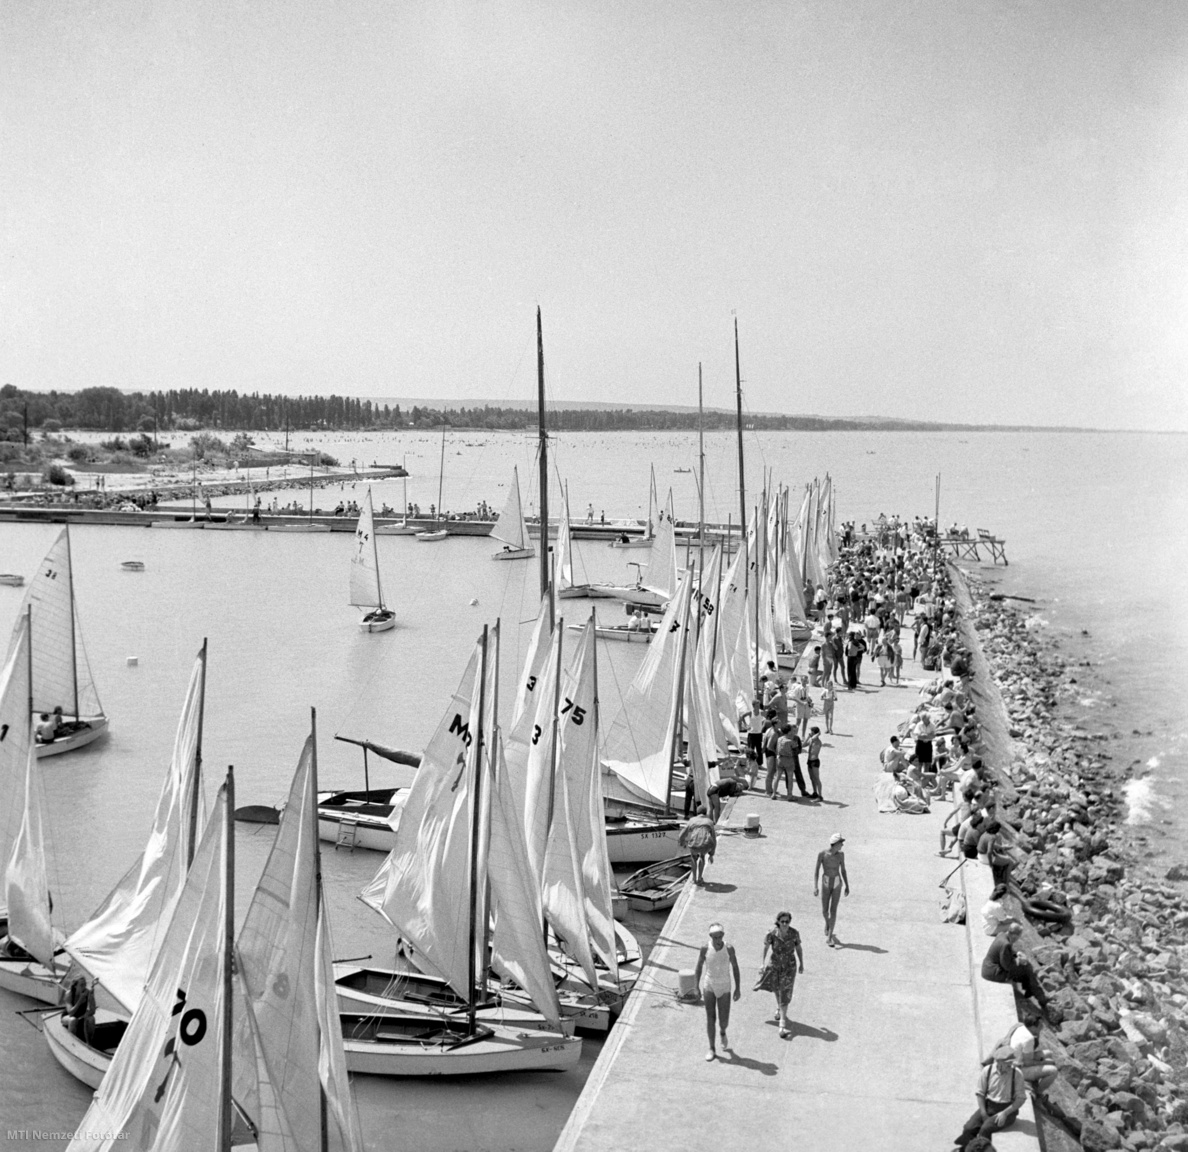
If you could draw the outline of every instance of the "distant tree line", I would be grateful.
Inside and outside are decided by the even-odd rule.
[[[285,430],[352,430],[449,427],[523,431],[536,426],[536,413],[530,409],[490,406],[441,409],[417,406],[408,409],[339,395],[294,397],[227,390],[186,389],[128,393],[112,387],[89,387],[76,392],[31,392],[7,384],[0,388],[0,439],[19,439],[27,428],[52,432],[67,428],[115,433],[213,429],[278,432]],[[686,430],[698,428],[699,418],[697,411],[624,408],[552,408],[546,413],[547,428],[559,431]],[[882,429],[909,430],[975,429],[979,426],[934,424],[922,422],[834,419],[811,416],[747,414],[745,426],[757,430],[840,431]],[[736,414],[721,409],[706,411],[702,419],[707,430],[734,429]]]

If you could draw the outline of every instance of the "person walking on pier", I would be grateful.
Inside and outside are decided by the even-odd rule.
[[[772,992],[775,997],[777,1009],[775,1019],[779,1023],[780,1037],[786,1039],[790,1034],[787,1012],[794,990],[796,975],[805,973],[800,934],[791,925],[791,913],[781,912],[777,915],[775,925],[764,938],[760,975],[754,990]],[[769,951],[772,956],[768,962]]]
[[[741,998],[741,978],[734,946],[725,944],[723,925],[715,922],[708,927],[708,943],[701,946],[694,973],[694,984],[700,991],[706,1014],[706,1023],[709,1047],[705,1059],[712,1062],[716,1057],[715,1026],[723,1052],[729,1050],[727,1034],[732,1002]]]
[[[814,874],[814,896],[820,896],[825,927],[825,937],[828,947],[838,947],[839,943],[834,933],[838,908],[843,889],[846,896],[850,893],[844,855],[844,837],[836,832],[831,836],[828,848],[818,854]]]

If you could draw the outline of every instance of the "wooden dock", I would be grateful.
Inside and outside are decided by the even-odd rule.
[[[995,536],[983,529],[976,529],[976,536],[946,536],[941,538],[940,543],[942,551],[959,559],[966,559],[981,562],[984,556],[996,565],[1000,563],[1005,566],[1009,564],[1005,550],[1005,540]]]

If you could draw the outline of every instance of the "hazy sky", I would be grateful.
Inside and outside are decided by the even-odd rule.
[[[697,361],[704,361],[707,403],[730,404],[733,387],[732,311],[739,316],[746,406],[751,410],[1188,430],[1188,4],[1081,0],[822,0],[818,2],[402,3],[397,0],[118,0],[12,0],[0,7],[0,381],[37,389],[193,387],[384,396],[529,397],[534,389],[534,306],[542,305],[551,398],[695,403]]]

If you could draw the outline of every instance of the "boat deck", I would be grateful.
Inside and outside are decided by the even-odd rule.
[[[974,1091],[981,1058],[1005,1030],[1014,1008],[1010,987],[984,983],[977,974],[988,940],[981,934],[979,910],[988,878],[970,873],[970,926],[941,923],[938,885],[956,862],[937,858],[938,830],[950,806],[937,803],[929,816],[879,815],[873,797],[878,753],[917,700],[918,680],[880,689],[867,662],[859,692],[839,692],[834,735],[827,736],[821,760],[825,805],[778,802],[749,791],[725,810],[715,863],[706,868],[706,887],[686,887],[556,1146],[556,1152],[607,1152],[627,1148],[688,1152],[746,1148],[751,1152],[802,1147],[818,1152],[947,1148],[975,1107]],[[707,1063],[704,1009],[678,998],[679,973],[692,970],[710,922],[721,920],[740,962],[744,996],[733,1007],[726,1057]],[[802,937],[805,966],[791,1005],[792,1038],[781,1041],[773,1019],[774,997],[750,991],[757,980],[763,938],[780,910],[789,910]],[[836,931],[843,947],[826,947],[819,901],[813,897],[813,864],[835,830],[844,834],[852,896],[842,898]],[[1031,1152],[1039,1147],[1030,1101],[1015,1126],[994,1136],[995,1148]],[[763,834],[753,839],[740,833],[749,813],[759,814]]]

